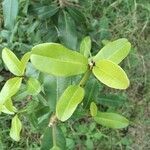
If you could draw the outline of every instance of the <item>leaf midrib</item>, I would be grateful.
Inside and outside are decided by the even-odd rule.
[[[61,118],[64,118],[64,114],[67,112],[68,108],[72,102],[72,100],[74,96],[74,94],[75,96],[78,90],[78,87],[74,93],[70,99],[69,97],[70,100],[67,106],[62,114],[63,114]],[[76,107],[79,103],[74,106]]]
[[[34,56],[43,57],[47,59],[51,59],[53,62],[53,60],[57,62],[68,63],[80,65],[85,65],[86,67],[87,64],[79,62],[75,61],[77,62],[63,60],[49,57],[37,55],[36,54],[32,54],[31,57],[32,57],[32,55]]]
[[[3,105],[8,98],[11,97],[10,95],[12,95],[13,96],[14,94],[12,95],[13,91],[10,90],[11,92],[5,96],[4,96],[4,99],[2,99],[2,102],[0,102],[0,104],[2,103]],[[14,89],[15,86],[16,86],[16,84],[20,83],[22,78],[18,78],[15,83],[12,85],[11,89]],[[0,94],[4,95],[3,93],[0,92]],[[18,86],[17,89],[18,89]],[[15,93],[16,94],[16,93]]]
[[[12,62],[14,63],[14,67],[17,71],[19,76],[20,75],[21,77],[22,73],[22,65],[21,61],[19,61],[17,57],[15,58],[14,56],[15,61],[17,61],[17,65],[16,62],[12,61],[13,59],[11,53],[10,55],[6,52],[7,57],[9,58],[10,57]]]
[[[109,55],[111,56],[106,59],[110,59],[113,58],[117,53],[118,55],[119,51],[123,49],[128,43],[127,41],[123,46],[113,53],[113,55]],[[128,51],[128,50],[127,49],[127,51]],[[125,52],[126,52],[126,51],[125,50]]]
[[[113,54],[106,58],[104,59],[109,59],[109,60],[115,56],[113,55],[115,55],[121,50],[119,49],[123,49],[128,43],[128,40],[123,46],[113,53]],[[102,57],[104,53],[104,52],[99,53],[101,54]],[[110,44],[111,44],[111,43],[110,42]],[[103,49],[103,51],[104,51],[104,50]],[[105,49],[105,51],[106,51],[106,50]],[[129,51],[129,50],[128,49],[128,51]],[[98,58],[98,55],[97,56]]]
[[[126,123],[127,125],[127,121],[125,120],[120,121],[111,119],[106,118],[102,117],[100,117],[96,116],[95,119],[96,117],[99,121],[99,119],[106,120],[110,122],[114,122],[123,123],[121,124]]]
[[[101,71],[113,79],[114,79],[120,82],[121,83],[122,83],[121,80],[120,80],[117,78],[113,76],[112,76],[98,67],[99,66],[94,66],[97,67],[99,71]]]

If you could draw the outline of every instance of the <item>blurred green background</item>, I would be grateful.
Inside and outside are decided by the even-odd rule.
[[[26,52],[30,50],[36,44],[47,42],[58,42],[63,44],[69,48],[78,51],[81,40],[88,35],[92,38],[92,53],[95,54],[99,49],[103,47],[106,41],[112,41],[121,38],[126,38],[132,43],[132,48],[128,57],[123,61],[121,65],[128,74],[131,84],[129,88],[125,91],[113,90],[105,87],[101,87],[101,97],[97,97],[97,102],[102,105],[98,107],[103,110],[112,111],[116,110],[123,113],[131,122],[129,128],[122,130],[113,130],[102,127],[93,122],[89,117],[85,117],[86,111],[81,116],[80,107],[76,115],[79,119],[74,118],[66,123],[62,124],[61,128],[65,134],[67,146],[67,150],[150,150],[150,108],[149,104],[150,96],[150,2],[147,0],[67,0],[60,1],[54,0],[1,0],[0,5],[0,56],[2,48],[7,47],[13,50],[16,55],[20,57]],[[36,150],[40,149],[41,139],[41,134],[37,132],[28,119],[24,118],[23,119],[24,128],[22,132],[22,137],[20,142],[13,142],[9,136],[10,116],[1,113],[0,118],[0,150]],[[4,68],[4,64],[0,58],[0,86],[2,86],[7,78],[11,76]],[[7,11],[10,7],[10,1],[12,2],[12,12]],[[108,101],[114,99],[114,103]],[[20,104],[25,105],[25,102]]]

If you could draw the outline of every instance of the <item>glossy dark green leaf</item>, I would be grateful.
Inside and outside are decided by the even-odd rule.
[[[43,83],[44,95],[45,99],[46,99],[49,106],[52,111],[55,111],[57,98],[57,91],[56,93],[57,85],[57,81],[55,76],[49,75],[42,73],[41,73],[39,78],[40,78],[41,83]]]
[[[60,11],[59,17],[58,20],[58,26],[59,34],[59,38],[61,42],[62,43],[69,48],[76,50],[77,44],[77,33],[75,23],[74,21],[67,12],[63,11]]]
[[[56,90],[57,94],[57,101],[58,99],[69,85],[71,85],[71,77],[56,77],[57,91]]]
[[[12,30],[14,26],[17,16],[18,12],[18,4],[19,6],[18,0],[4,0],[2,4],[3,8],[4,21],[4,25],[7,29]]]
[[[0,104],[6,103],[4,102],[7,100],[17,93],[21,85],[22,80],[23,79],[19,77],[15,77],[10,79],[5,83],[5,84],[2,89],[0,93]]]
[[[50,150],[50,148],[52,148],[53,143],[52,132],[52,128],[48,127],[47,128],[44,133],[42,138],[41,149],[42,150]]]
[[[79,103],[81,102],[84,97],[84,89],[82,87],[75,85],[70,85],[64,92],[61,96],[57,103],[56,108],[56,114],[58,119],[62,121],[64,121],[71,117],[71,116],[76,109]]]
[[[128,88],[129,84],[129,80],[126,74],[122,68],[116,64],[108,60],[103,60],[105,59],[101,60],[95,63],[95,67],[94,65],[92,72],[93,70],[93,73],[97,78],[99,80],[103,83],[112,88],[119,89],[124,89]]]
[[[43,82],[44,98],[46,99],[47,103],[50,108],[51,111],[55,111],[56,106],[56,102],[61,95],[68,86],[69,85],[71,84],[71,78],[69,77],[65,78],[67,77],[56,77],[51,75],[43,74],[45,73],[40,73],[39,79],[42,84]]]
[[[30,63],[27,63],[25,75],[30,78],[30,77],[38,79],[36,78],[38,78],[40,73],[39,70],[38,70],[34,67],[32,63],[28,62]]]
[[[16,114],[12,119],[10,132],[10,136],[13,140],[18,141],[20,140],[20,133],[22,128],[22,124],[20,120]]]
[[[42,139],[41,150],[49,150],[53,148],[53,137],[52,128],[50,127],[48,127],[45,131]],[[58,127],[56,127],[55,130],[56,146],[60,148],[62,150],[66,150],[66,142],[63,134],[61,129]]]
[[[25,108],[27,113],[30,114],[31,114],[35,111],[36,111],[37,108],[39,104],[39,101],[37,100],[33,97],[33,99],[31,99],[30,103],[29,101]]]
[[[34,104],[38,106],[33,106],[32,112],[30,109],[32,107],[30,106],[26,108],[28,109],[27,112],[28,110],[27,114],[28,112],[27,116],[32,128],[31,130],[35,132],[36,131],[37,133],[37,130],[43,132],[48,125],[49,124],[49,120],[51,111],[49,107],[47,106],[43,106],[43,105],[40,101],[37,105],[36,101],[35,103],[30,104],[33,105],[34,105]],[[36,97],[32,100],[34,101]]]
[[[124,117],[120,115],[115,113],[99,112],[98,112],[96,116],[93,117],[96,122],[104,126],[111,128],[118,129],[127,127],[129,125],[129,121]]]
[[[100,50],[97,54],[93,59],[95,60],[93,61],[98,61],[103,59],[107,59],[117,64],[119,64],[128,54],[130,50],[131,46],[130,42],[128,42],[128,40],[124,38],[122,38],[117,40],[116,40],[112,42],[110,42]]]
[[[74,21],[75,19],[76,23],[81,24],[85,22],[85,17],[83,11],[82,13],[82,8],[81,10],[77,8],[73,7],[67,7],[68,12],[73,19]]]
[[[99,93],[100,93],[103,87],[103,85],[99,83],[99,82],[95,77],[91,76],[90,77],[86,84],[84,90],[85,88],[85,97],[83,103],[83,107],[86,108],[90,107],[90,103],[94,100],[97,100],[98,96],[99,98]]]
[[[7,67],[10,71],[11,72],[15,75],[18,76],[22,76],[24,72],[23,65],[22,64],[16,56],[12,51],[6,48],[4,48],[2,52],[2,58]]]
[[[97,102],[101,104],[102,105],[109,107],[116,107],[123,106],[124,105],[126,101],[126,97],[123,96],[118,94],[118,95],[113,94],[109,94],[103,95],[105,94],[100,94],[97,100]]]
[[[99,26],[100,32],[100,38],[101,40],[106,39],[108,39],[110,33],[109,32],[109,20],[106,16],[102,16],[104,17],[100,18]]]
[[[89,36],[85,37],[81,42],[80,47],[80,53],[84,55],[86,57],[88,57],[92,54],[90,53],[91,47],[91,40]]]
[[[56,15],[56,11],[57,12],[59,8],[58,5],[54,4],[51,5],[43,6],[36,7],[34,10],[36,14],[37,12],[38,17],[43,20],[46,19],[47,19],[54,15],[55,13]]]
[[[83,73],[87,70],[88,64],[87,66],[88,62],[87,58],[86,58],[79,53],[78,52],[72,51],[64,47],[63,45],[54,43],[43,43],[45,44],[40,44],[32,48],[31,61],[35,68],[41,71],[42,72],[52,74],[58,76],[68,76],[75,75]]]

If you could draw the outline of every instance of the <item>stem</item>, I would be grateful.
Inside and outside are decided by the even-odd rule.
[[[49,124],[49,125],[47,126],[52,127],[56,124],[57,120],[56,114],[53,114],[50,119]]]
[[[59,0],[59,4],[61,8],[65,7],[67,3],[67,1],[65,0]]]
[[[52,128],[52,132],[53,142],[53,147],[56,146],[57,146],[57,145],[56,141],[57,143],[56,138],[56,126],[57,118],[55,114],[54,113],[50,119],[49,124],[48,126]]]
[[[56,139],[56,130],[57,118],[56,114],[53,114],[50,119],[49,124],[49,125],[47,126],[52,127],[52,131],[53,141],[53,146],[57,146]],[[88,69],[82,78],[79,84],[80,87],[84,87],[91,74],[93,65],[93,62],[91,65],[90,64]]]
[[[53,146],[57,146],[56,139],[56,126],[57,125],[53,124],[52,129],[53,142]]]
[[[84,75],[79,84],[81,86],[79,87],[84,87],[87,81],[91,74],[91,70],[89,68],[86,73]]]
[[[80,87],[84,87],[87,81],[90,76],[92,71],[90,70],[92,69],[88,69],[81,80],[79,84]],[[56,114],[53,114],[50,118],[49,125],[47,126],[52,127],[55,125],[56,125],[57,121],[57,117]]]

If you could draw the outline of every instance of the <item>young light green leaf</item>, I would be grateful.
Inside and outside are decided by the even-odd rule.
[[[87,36],[81,41],[80,48],[80,53],[84,55],[85,57],[89,57],[90,56],[91,44],[91,40],[89,36]]]
[[[2,52],[2,58],[4,62],[9,70],[11,72],[15,75],[18,76],[22,76],[24,72],[22,64],[18,59],[14,53],[10,50],[6,48],[4,48]]]
[[[75,85],[70,85],[64,92],[60,98],[56,106],[56,115],[59,120],[64,121],[71,117],[71,116],[77,107],[78,105],[82,100],[84,96],[84,89],[82,87]]]
[[[130,42],[128,42],[128,40],[124,38],[123,38],[116,40],[112,42],[110,42],[100,50],[96,56],[95,56],[93,60],[96,61],[103,59],[107,59],[117,64],[119,64],[128,54],[130,50],[131,46]]]
[[[22,128],[22,124],[20,120],[16,114],[12,119],[10,132],[10,136],[13,140],[18,141],[20,140],[20,133]]]
[[[129,125],[129,121],[124,117],[120,115],[115,113],[99,112],[98,112],[96,116],[93,117],[96,122],[104,126],[111,128],[118,129],[127,127]]]
[[[45,44],[40,44],[32,48],[31,61],[35,68],[43,72],[51,74],[58,76],[68,76],[75,75],[83,73],[87,70],[88,64],[88,59],[83,56],[79,53],[74,51],[72,51],[64,47],[63,45],[54,43],[43,43]]]
[[[9,110],[10,109],[7,109],[5,105],[3,105],[1,111],[0,112],[4,112],[3,113],[12,115],[15,114],[14,112]]]
[[[14,114],[17,110],[13,105],[12,101],[13,100],[9,99],[4,103],[2,110],[0,110],[4,113],[9,114]]]
[[[96,116],[97,114],[97,110],[98,112],[96,104],[93,102],[90,104],[90,112],[92,116]]]
[[[0,104],[4,104],[5,102],[6,101],[14,95],[16,94],[20,87],[21,86],[22,78],[18,77],[14,77],[14,78],[9,79],[5,84],[2,89],[0,93]]]
[[[102,40],[102,44],[105,46],[109,43],[111,43],[111,41],[107,40]]]
[[[36,95],[40,93],[41,90],[41,86],[38,80],[34,78],[29,78],[29,80],[27,82],[27,92],[32,95]]]
[[[3,8],[4,21],[4,25],[7,29],[12,30],[14,26],[16,18],[17,18],[18,10],[18,4],[19,6],[18,0],[4,0],[2,4]]]
[[[126,74],[122,68],[116,64],[108,60],[101,60],[97,62],[96,62],[94,67],[93,68],[93,73],[97,78],[99,80],[103,83],[112,88],[119,89],[126,89],[129,85],[129,80]]]
[[[28,53],[25,53],[21,59],[21,61],[23,69],[22,69],[24,73],[24,71],[30,58],[31,52],[26,52]]]

